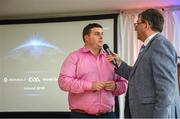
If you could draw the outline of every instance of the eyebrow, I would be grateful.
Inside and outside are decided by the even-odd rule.
[[[97,31],[93,33],[97,33],[100,34],[98,33],[102,34],[105,32],[101,32]]]

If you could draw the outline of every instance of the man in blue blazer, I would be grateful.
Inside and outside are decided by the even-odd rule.
[[[128,92],[128,97],[130,113],[132,118],[175,118],[180,112],[176,112],[180,107],[176,107],[177,103],[179,105],[180,101],[178,91],[177,63],[177,55],[175,50],[170,42],[164,37],[159,33],[163,30],[164,19],[160,12],[154,9],[148,9],[139,14],[137,22],[135,24],[135,29],[137,33],[137,38],[143,42],[143,45],[134,66],[130,66],[120,59],[118,55],[114,53],[106,58],[110,61],[115,60],[119,66],[115,71],[120,75],[127,79],[129,83]]]

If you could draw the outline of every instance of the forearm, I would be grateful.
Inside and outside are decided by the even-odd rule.
[[[91,90],[92,84],[89,82],[83,80],[79,80],[73,77],[68,76],[64,75],[61,74],[58,80],[59,87],[63,90],[66,91],[73,93],[82,93],[87,90]]]
[[[115,72],[119,75],[123,77],[128,80],[132,67],[128,66],[124,61],[121,61],[121,65],[117,68],[119,69],[115,69]]]
[[[117,80],[116,83],[116,87],[114,91],[113,90],[113,95],[118,96],[124,94],[127,90],[128,85],[128,81],[125,79],[121,78]]]

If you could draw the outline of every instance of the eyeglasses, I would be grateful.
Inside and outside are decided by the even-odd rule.
[[[145,23],[143,22],[136,22],[138,23],[134,23],[134,25],[135,27],[140,24]]]

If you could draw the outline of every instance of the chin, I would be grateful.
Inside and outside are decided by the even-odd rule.
[[[98,46],[103,46],[103,43],[99,43]]]
[[[139,40],[143,39],[141,37],[137,37],[138,41]]]

